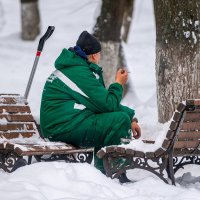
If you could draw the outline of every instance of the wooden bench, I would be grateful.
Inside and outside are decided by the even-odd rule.
[[[30,107],[29,107],[27,102],[24,98],[17,94],[0,94],[0,168],[7,172],[12,172],[19,167],[29,164],[31,164],[33,155],[36,161],[48,161],[63,160],[67,162],[86,162],[91,163],[93,156],[93,148],[83,149],[77,148],[69,144],[58,142],[50,142],[43,138],[40,134],[38,130],[37,125],[31,113]]]
[[[156,150],[152,152],[147,152],[139,151],[128,148],[117,146],[110,146],[102,149],[97,153],[98,157],[103,159],[104,167],[106,171],[107,176],[113,178],[117,178],[121,174],[128,170],[137,168],[147,170],[158,176],[160,178],[167,183],[171,183],[175,186],[175,181],[174,174],[181,168],[185,165],[190,164],[195,164],[200,165],[200,100],[187,100],[185,104],[181,102],[175,112],[168,131],[164,140],[161,147]],[[123,160],[123,164],[119,160]]]

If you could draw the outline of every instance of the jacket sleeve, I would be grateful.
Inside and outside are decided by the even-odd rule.
[[[130,121],[132,119],[135,114],[135,110],[132,109],[126,106],[120,105],[120,110],[128,114],[130,118]]]
[[[120,84],[116,83],[111,84],[108,89],[104,88],[103,86],[95,76],[89,69],[87,70],[84,69],[79,71],[79,73],[74,76],[74,74],[71,69],[67,75],[70,80],[72,80],[85,95],[79,95],[78,99],[80,103],[84,105],[91,110],[96,113],[110,112],[117,111],[125,111],[127,114],[132,113],[133,112],[128,109],[123,107],[120,103],[122,96],[123,92],[123,88]]]

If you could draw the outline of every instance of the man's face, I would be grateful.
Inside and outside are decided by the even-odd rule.
[[[98,53],[94,54],[95,56],[95,62],[97,65],[100,61],[101,55],[99,51]]]
[[[98,53],[92,54],[88,56],[88,60],[93,63],[98,64],[100,60],[101,56],[99,51]]]

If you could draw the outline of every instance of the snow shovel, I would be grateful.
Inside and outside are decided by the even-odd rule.
[[[51,36],[55,29],[55,27],[53,26],[49,26],[46,32],[40,39],[38,46],[36,55],[33,66],[29,79],[26,89],[24,96],[24,99],[27,100],[30,90],[32,83],[35,73],[39,59],[45,43],[47,39]]]

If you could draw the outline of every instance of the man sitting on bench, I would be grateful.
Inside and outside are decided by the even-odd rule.
[[[110,85],[108,89],[105,88],[104,82],[102,74],[102,69],[98,65],[100,58],[101,45],[97,39],[86,31],[83,31],[79,37],[74,48],[64,49],[56,60],[55,65],[56,70],[48,78],[44,87],[41,104],[40,115],[40,122],[43,135],[53,141],[60,141],[72,144],[78,147],[94,147],[94,165],[105,174],[102,160],[96,156],[96,152],[105,146],[112,145],[116,145],[120,144],[120,138],[130,138],[131,136],[130,131],[132,126],[132,130],[136,130],[136,138],[140,137],[140,128],[136,122],[132,122],[132,119],[135,113],[134,110],[120,104],[123,92],[123,85],[127,82],[128,74],[125,69],[119,69],[116,74],[116,78],[114,83]]]

